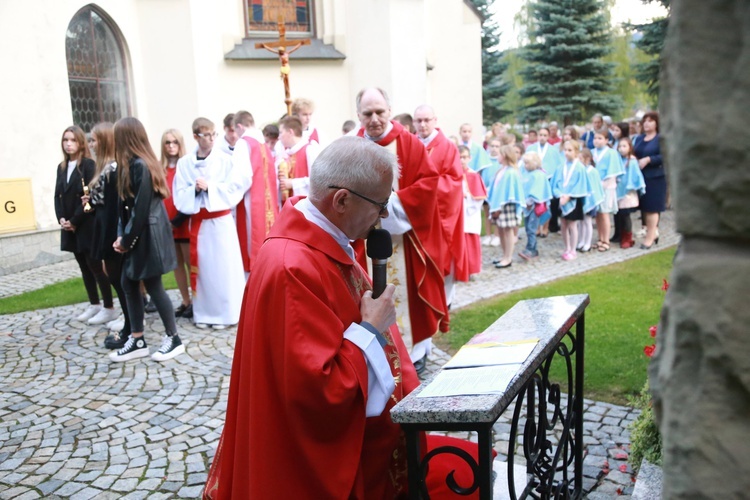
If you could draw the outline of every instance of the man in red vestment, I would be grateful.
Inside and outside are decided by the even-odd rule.
[[[246,111],[238,111],[234,117],[235,130],[240,137],[235,144],[232,160],[234,168],[250,176],[250,187],[236,208],[235,217],[246,279],[250,272],[259,250],[277,217],[279,210],[277,177],[273,156],[269,147],[255,138],[257,134],[251,114]]]
[[[360,138],[348,137],[336,141],[322,152],[312,173],[310,198],[290,198],[260,251],[246,288],[243,311],[238,328],[224,429],[203,495],[213,498],[397,498],[403,494],[407,484],[404,442],[400,427],[390,420],[389,410],[419,383],[395,324],[394,287],[389,284],[381,297],[373,300],[368,277],[356,262],[350,240],[364,238],[381,217],[385,216],[397,159],[392,154]],[[352,164],[364,165],[363,171],[352,176]]]
[[[414,122],[419,140],[425,145],[429,156],[440,172],[437,200],[444,240],[448,250],[444,255],[441,263],[445,279],[446,301],[450,306],[454,295],[456,281],[468,281],[469,277],[464,231],[463,196],[463,171],[457,146],[445,136],[437,126],[437,119],[432,107],[427,104],[417,107],[414,113]]]
[[[358,132],[358,136],[367,138],[386,148],[395,148],[401,169],[397,187],[391,196],[388,217],[381,222],[381,226],[393,234],[403,234],[403,245],[406,267],[406,286],[412,341],[411,359],[421,372],[431,349],[431,338],[438,330],[448,331],[449,319],[445,295],[443,265],[448,249],[443,236],[441,214],[437,195],[441,182],[441,173],[429,157],[423,145],[399,123],[390,120],[391,110],[387,95],[382,89],[368,88],[359,92],[356,101],[357,111],[362,127]]]

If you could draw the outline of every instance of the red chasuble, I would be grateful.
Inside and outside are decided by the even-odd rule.
[[[443,271],[441,266],[445,245],[436,194],[440,180],[440,172],[430,159],[422,143],[399,123],[391,120],[393,128],[386,137],[376,143],[385,147],[396,140],[398,161],[401,167],[398,196],[407,214],[413,229],[404,234],[404,246],[407,281],[407,290],[412,337],[415,344],[432,336],[439,331],[449,331],[449,319],[446,302]],[[358,136],[364,137],[364,127],[358,131]]]
[[[366,360],[359,348],[342,337],[352,322],[360,322],[360,297],[371,286],[367,277],[328,233],[309,221],[291,205],[298,199],[289,200],[259,253],[245,291],[244,303],[236,340],[225,425],[204,492],[204,498],[310,498],[343,499],[354,498],[393,499],[404,495],[408,484],[403,433],[391,420],[389,410],[419,383],[407,351],[395,325],[391,330],[385,350],[397,386],[383,413],[379,417],[365,418],[368,383]]]
[[[273,156],[269,147],[248,136],[240,137],[247,142],[250,153],[250,161],[253,171],[252,184],[242,201],[236,207],[236,223],[245,273],[250,272],[254,261],[263,243],[278,215],[278,192],[276,172]],[[250,210],[250,219],[248,222],[248,206]]]
[[[431,160],[437,167],[440,173],[437,201],[441,222],[441,226],[446,245],[447,252],[443,255],[442,263],[443,275],[450,275],[451,263],[454,262],[454,276],[457,281],[468,281],[469,277],[464,235],[463,204],[463,170],[458,149],[454,143],[447,139],[439,128],[438,134],[426,147]]]

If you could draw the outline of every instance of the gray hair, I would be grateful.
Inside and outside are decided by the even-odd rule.
[[[379,92],[386,102],[389,108],[391,103],[387,93],[382,89],[378,87],[366,87],[358,92],[355,99],[356,110],[359,114],[361,107],[361,101],[364,94],[367,90],[373,89]]]
[[[361,137],[344,136],[334,141],[323,150],[314,162],[310,169],[310,201],[322,201],[330,190],[328,186],[334,185],[365,192],[373,186],[382,183],[382,177],[389,171],[393,172],[394,177],[398,177],[399,167],[396,156],[387,149]]]

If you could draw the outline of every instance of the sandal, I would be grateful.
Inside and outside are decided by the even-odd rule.
[[[610,244],[605,242],[599,242],[597,248],[599,252],[606,252],[606,251],[610,250]]]

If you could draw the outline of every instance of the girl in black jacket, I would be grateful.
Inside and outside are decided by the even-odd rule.
[[[94,176],[95,166],[94,161],[90,158],[83,130],[76,126],[69,126],[63,133],[61,143],[64,159],[58,166],[55,193],[55,207],[56,217],[61,227],[61,250],[72,252],[80,267],[90,306],[75,319],[79,321],[87,321],[95,317],[101,310],[97,286],[97,282],[102,294],[105,308],[113,308],[109,279],[104,272],[100,261],[95,260],[91,256],[93,221],[93,213],[84,211],[84,206],[81,199],[84,194],[84,186],[88,186]]]
[[[137,118],[127,117],[117,121],[114,128],[119,193],[120,201],[118,236],[113,245],[114,250],[124,256],[122,284],[126,295],[132,334],[121,349],[110,354],[110,360],[118,362],[148,356],[149,351],[143,336],[143,321],[144,309],[138,282],[142,280],[156,307],[166,330],[161,346],[151,357],[157,361],[166,361],[185,351],[177,332],[172,304],[162,285],[161,276],[176,267],[176,257],[170,224],[162,200],[169,195],[163,170],[153,151],[142,123]]]

